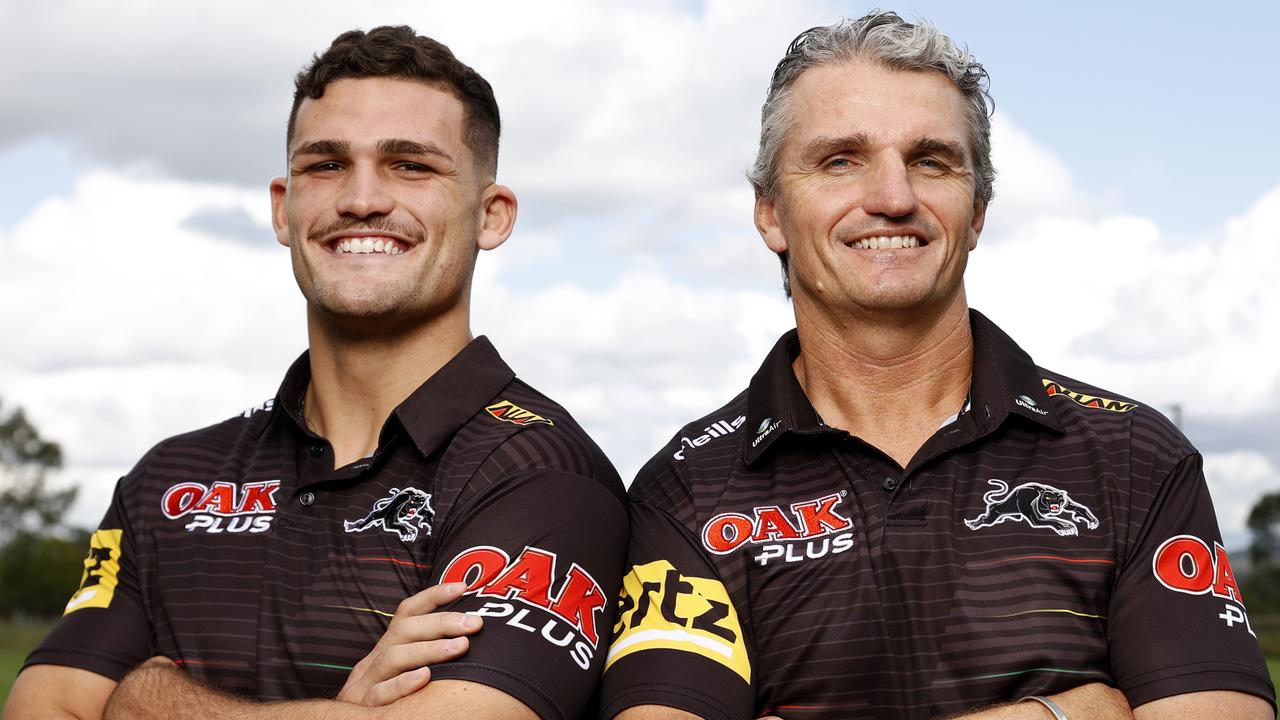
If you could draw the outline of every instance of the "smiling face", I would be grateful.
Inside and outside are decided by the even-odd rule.
[[[418,81],[378,77],[334,80],[319,99],[306,99],[299,108],[289,151],[288,177],[271,181],[273,220],[279,242],[290,247],[295,276],[314,316],[335,321],[359,320],[362,326],[416,324],[450,314],[466,316],[471,275],[477,249],[491,249],[507,238],[514,220],[515,197],[480,169],[463,138],[466,118],[462,104],[451,93]]]
[[[939,312],[963,296],[962,278],[969,251],[975,248],[985,210],[975,199],[972,153],[969,147],[964,99],[942,73],[892,70],[872,61],[856,61],[815,67],[804,72],[791,88],[789,131],[781,150],[777,195],[756,200],[756,223],[770,250],[788,253],[791,285],[798,318],[808,313],[868,315]]]

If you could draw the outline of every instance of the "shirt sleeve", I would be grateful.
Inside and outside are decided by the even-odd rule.
[[[628,532],[626,509],[621,497],[593,479],[562,471],[539,471],[495,485],[464,505],[445,530],[437,557],[437,582],[467,582],[468,591],[448,609],[483,616],[485,626],[471,638],[470,649],[459,661],[432,666],[432,679],[462,679],[492,686],[520,700],[544,718],[581,718],[587,711],[601,671],[615,609],[615,593],[621,578]]]
[[[136,540],[125,514],[123,492],[127,480],[120,480],[111,503],[98,529],[92,534],[79,586],[68,602],[63,616],[43,641],[28,657],[24,666],[48,664],[81,668],[118,681],[137,665],[150,657],[153,633],[143,603],[134,549]]]
[[[1198,453],[1177,463],[1156,493],[1154,503],[1143,523],[1132,552],[1120,572],[1109,609],[1108,638],[1115,679],[1133,707],[1165,697],[1198,691],[1229,690],[1260,696],[1275,705],[1275,695],[1267,668],[1222,542]]]
[[[628,572],[624,577],[613,641],[606,663],[602,694],[603,718],[612,718],[629,707],[652,704],[677,708],[709,720],[736,720],[753,717],[752,667],[742,624],[727,589],[690,533],[666,513],[640,501],[630,504],[632,529],[628,557]]]

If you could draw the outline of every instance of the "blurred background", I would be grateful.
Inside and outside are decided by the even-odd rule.
[[[0,633],[16,646],[0,649],[0,691],[77,583],[85,529],[97,525],[116,480],[157,440],[225,419],[273,395],[286,367],[306,346],[303,302],[269,226],[267,181],[284,169],[284,133],[295,72],[343,30],[404,23],[440,40],[492,82],[505,120],[498,177],[521,199],[516,232],[506,245],[481,257],[475,289],[474,332],[489,335],[519,375],[569,408],[629,477],[682,424],[719,406],[742,389],[777,336],[792,325],[773,258],[751,225],[752,193],[742,174],[755,156],[760,108],[773,66],[797,32],[871,9],[863,3],[739,1],[476,3],[379,2],[375,11],[347,2],[0,0],[0,98],[0,522]],[[1280,156],[1274,138],[1280,115],[1271,49],[1280,41],[1280,4],[1075,3],[1069,4],[917,2],[891,9],[930,20],[972,50],[993,76],[996,197],[966,280],[970,301],[1009,332],[1040,364],[1147,404],[1173,417],[1202,452],[1225,539],[1255,618],[1280,609],[1273,557],[1280,513],[1280,448]]]

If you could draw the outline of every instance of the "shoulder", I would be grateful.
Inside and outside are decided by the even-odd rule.
[[[236,458],[250,455],[252,446],[257,445],[272,416],[272,400],[267,400],[218,423],[170,437],[154,445],[138,462],[122,481],[122,491],[140,492],[147,486],[150,479],[170,480],[177,479],[205,479]]]
[[[1198,452],[1172,421],[1148,403],[1038,367],[1046,393],[1051,399],[1069,438],[1077,437],[1103,443],[1123,443],[1132,462],[1171,467]]]
[[[576,419],[562,406],[517,378],[509,384],[465,426],[459,435],[465,446],[474,446],[486,456],[477,471],[482,480],[561,473],[588,478],[621,498],[623,490],[620,478],[609,459]]]
[[[745,442],[754,435],[745,427],[747,420],[747,391],[745,390],[719,408],[685,425],[642,467],[628,493],[632,500],[672,511],[683,508],[687,511],[693,507],[689,499],[699,488],[722,486],[742,458]]]

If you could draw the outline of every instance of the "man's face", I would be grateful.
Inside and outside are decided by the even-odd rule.
[[[453,310],[465,311],[476,249],[496,247],[507,237],[514,214],[514,197],[510,197],[510,217],[495,226],[491,211],[495,194],[502,200],[511,194],[483,175],[464,140],[465,114],[462,104],[449,92],[415,81],[387,78],[340,79],[329,84],[321,98],[304,100],[297,113],[286,178],[272,180],[273,223],[280,243],[290,247],[296,280],[314,312],[332,319],[417,323]]]
[[[812,311],[864,314],[906,314],[947,307],[961,292],[964,267],[982,228],[985,209],[975,201],[973,168],[963,97],[942,73],[891,70],[873,62],[859,61],[807,69],[792,87],[790,129],[780,153],[780,173],[776,197],[757,200],[756,222],[769,248],[776,252],[788,251],[796,314]]]

